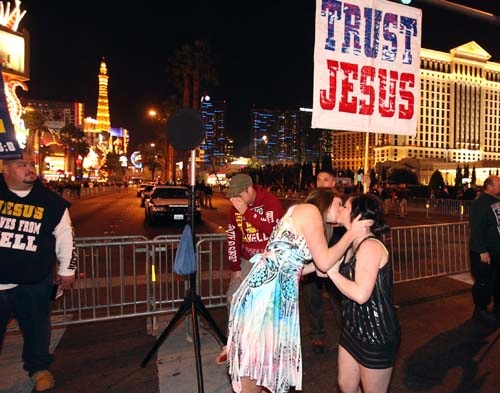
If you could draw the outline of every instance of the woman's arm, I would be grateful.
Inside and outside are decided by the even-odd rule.
[[[305,237],[307,245],[313,258],[316,267],[321,271],[325,272],[333,266],[343,255],[354,239],[367,235],[369,232],[369,227],[374,224],[372,220],[360,220],[358,216],[351,224],[349,229],[335,245],[329,248],[324,234],[323,219],[318,209],[313,204],[303,204],[295,206],[293,214],[293,222],[297,231]]]
[[[367,239],[360,247],[356,255],[356,272],[354,281],[347,279],[339,273],[340,262],[327,272],[331,280],[344,295],[359,304],[365,303],[370,297],[373,291],[379,270],[388,260],[388,256],[387,251],[383,245],[377,240],[373,239]]]
[[[302,271],[302,275],[306,275],[311,273],[316,272],[316,266],[311,262],[312,263],[305,264]]]

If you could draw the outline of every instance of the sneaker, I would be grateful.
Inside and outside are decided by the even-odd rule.
[[[48,390],[54,387],[55,385],[55,381],[53,376],[50,371],[46,370],[42,370],[33,374],[31,378],[35,385],[35,391],[40,392]]]
[[[221,365],[227,365],[228,360],[227,357],[227,350],[225,345],[222,349],[221,353],[216,356],[215,359],[216,364]]]

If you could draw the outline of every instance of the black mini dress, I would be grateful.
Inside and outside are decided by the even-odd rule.
[[[392,290],[393,282],[391,265],[389,260],[379,271],[373,291],[367,302],[363,304],[359,304],[343,295],[342,300],[342,306],[343,328],[339,343],[344,348],[364,367],[372,369],[383,369],[393,367],[396,355],[400,342],[400,325],[392,301]],[[344,260],[339,267],[340,274],[354,282],[356,265],[356,253],[363,241],[371,237],[367,237],[361,241],[348,261]]]

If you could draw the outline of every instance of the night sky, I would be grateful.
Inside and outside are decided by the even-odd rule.
[[[132,146],[151,138],[153,125],[146,115],[147,109],[174,93],[167,78],[167,61],[181,45],[203,39],[209,43],[213,52],[220,60],[218,86],[202,86],[214,99],[227,101],[227,128],[230,135],[237,136],[237,152],[245,153],[245,147],[249,142],[248,120],[251,107],[293,109],[312,106],[315,0],[255,0],[247,2],[212,0],[129,2],[110,0],[75,2],[64,0],[23,0],[20,7],[28,12],[19,25],[31,33],[31,79],[28,83],[29,91],[21,94],[28,98],[64,101],[80,101],[85,103],[87,116],[96,117],[99,63],[104,56],[108,67],[111,126],[129,128]],[[500,62],[500,25],[494,24],[429,4],[429,0],[413,0],[412,5],[422,9],[422,47],[447,52],[453,48],[474,40],[492,56],[491,61]],[[455,2],[500,15],[500,2],[496,0],[455,0]]]

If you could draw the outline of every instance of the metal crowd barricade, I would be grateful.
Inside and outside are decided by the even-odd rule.
[[[147,316],[147,329],[150,333],[157,330],[157,315],[176,311],[182,302],[190,283],[189,277],[179,276],[172,271],[180,235],[168,235],[149,240],[143,236],[80,238],[75,239],[77,255],[77,279],[73,289],[65,291],[65,295],[54,303],[52,312],[54,326],[75,324],[141,316]],[[229,272],[225,271],[225,234],[196,235],[196,252],[197,258],[196,289],[207,308],[225,306],[225,292],[229,279]]]
[[[401,282],[421,279],[444,275],[463,273],[469,271],[468,241],[469,235],[469,222],[463,222],[405,227],[393,227],[385,240],[390,251],[393,270],[394,282]]]
[[[471,200],[449,199],[444,199],[439,198],[435,199],[430,199],[426,201],[426,208],[428,212],[427,214],[436,215],[436,214],[443,215],[448,215],[458,217],[462,219],[468,219]]]
[[[77,264],[77,279],[73,289],[65,291],[65,295],[53,303],[53,325],[58,326],[102,321],[142,316],[146,317],[148,334],[156,332],[158,315],[176,312],[182,303],[190,284],[189,276],[179,276],[173,272],[173,264],[181,235],[166,235],[150,240],[142,236],[76,238]],[[385,238],[393,265],[394,283],[445,275],[468,272],[468,222],[393,228]],[[197,258],[196,291],[207,308],[226,306],[225,294],[231,273],[226,261],[226,234],[201,234],[196,236],[196,254]]]
[[[77,256],[77,277],[74,287],[70,290],[66,290],[64,296],[54,302],[52,314],[55,318],[54,325],[62,325],[81,323],[92,321],[120,318],[130,315],[139,315],[143,312],[147,314],[147,298],[149,282],[144,273],[149,262],[147,242],[147,238],[143,236],[89,237],[75,239]]]

